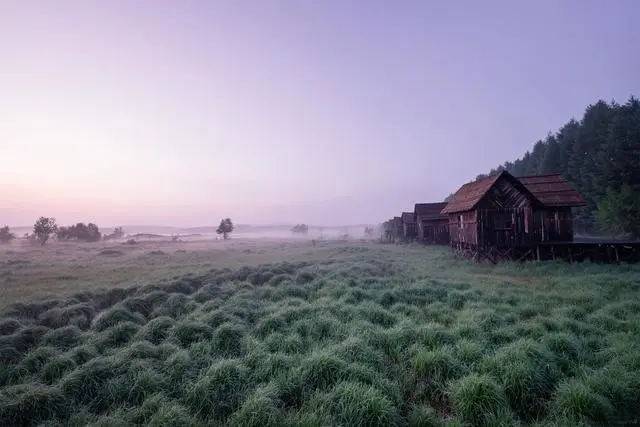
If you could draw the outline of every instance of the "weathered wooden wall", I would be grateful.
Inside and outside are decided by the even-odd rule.
[[[450,240],[449,229],[449,221],[447,217],[442,219],[424,220],[420,222],[418,229],[418,237],[423,243],[430,244],[449,244]]]

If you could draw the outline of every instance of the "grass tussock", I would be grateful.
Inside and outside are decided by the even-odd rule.
[[[640,270],[635,266],[566,265],[561,263],[476,265],[453,259],[444,250],[423,248],[355,247],[328,247],[330,256],[316,263],[282,263],[235,269],[216,269],[200,276],[177,277],[169,283],[82,293],[67,298],[13,305],[0,318],[0,425],[208,425],[261,426],[299,425],[438,426],[487,425],[626,425],[634,423],[640,410]]]

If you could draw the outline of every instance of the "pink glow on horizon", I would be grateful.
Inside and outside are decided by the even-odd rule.
[[[601,5],[584,2],[558,4],[553,2],[527,6],[508,3],[445,5],[426,2],[282,2],[64,1],[52,3],[9,1],[0,4],[0,177],[0,224],[29,225],[38,215],[51,215],[63,223],[92,220],[105,225],[140,223],[193,226],[211,224],[224,215],[245,223],[307,222],[317,224],[376,223],[418,202],[441,200],[462,183],[504,161],[520,156],[535,142],[599,98],[622,100],[640,92],[640,57],[629,54],[630,46],[640,46],[640,38],[633,21],[640,7],[634,2]]]

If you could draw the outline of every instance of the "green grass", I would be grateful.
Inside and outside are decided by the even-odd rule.
[[[80,287],[77,293],[50,299],[34,299],[8,306],[0,318],[0,422],[4,425],[258,425],[388,425],[405,426],[634,424],[640,411],[640,274],[639,266],[549,263],[478,265],[453,258],[445,249],[410,245],[334,244],[288,257],[298,260],[230,268],[197,268],[198,274],[181,275],[163,283],[150,282],[102,291]]]

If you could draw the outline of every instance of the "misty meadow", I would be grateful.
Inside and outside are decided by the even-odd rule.
[[[0,426],[485,427],[636,426],[640,418],[640,1],[544,0],[538,2],[398,0],[329,0],[55,1],[1,0],[0,5]]]
[[[219,242],[226,247],[149,242],[119,258],[128,278],[133,270],[152,278],[157,269],[165,279],[138,279],[131,287],[115,271],[105,278],[119,284],[105,287],[103,271],[116,270],[101,246],[63,247],[57,250],[89,262],[89,273],[101,277],[102,288],[83,278],[58,289],[59,296],[9,303],[0,321],[1,392],[0,419],[1,424],[125,425],[136,424],[165,425],[516,425],[629,424],[635,419],[640,403],[636,391],[640,385],[640,265],[570,264],[566,262],[478,264],[454,257],[447,248],[417,245],[386,245],[373,242],[322,242],[313,247],[309,241]],[[30,252],[0,255],[0,272],[31,269]],[[58,259],[55,269],[74,261]],[[188,264],[192,274],[174,264]]]

